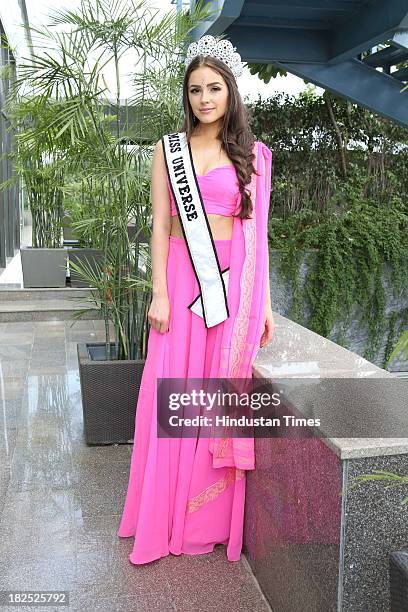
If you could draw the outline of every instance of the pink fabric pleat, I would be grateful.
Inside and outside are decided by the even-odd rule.
[[[222,333],[225,322],[207,329],[202,318],[187,307],[200,292],[184,239],[170,236],[167,269],[167,284],[170,303],[170,318],[169,331],[163,334],[151,328],[149,333],[148,350],[136,408],[134,445],[132,453],[128,486],[124,507],[117,535],[121,537],[135,537],[129,560],[134,564],[146,563],[170,554],[201,554],[211,552],[216,544],[225,544],[228,561],[239,561],[242,547],[246,479],[244,471],[231,467],[213,467],[208,438],[203,437],[178,439],[157,438],[157,416],[156,412],[157,378],[202,378],[218,376]],[[214,240],[222,271],[230,265],[231,240]],[[236,312],[239,301],[239,291],[230,284],[227,296],[230,312]]]

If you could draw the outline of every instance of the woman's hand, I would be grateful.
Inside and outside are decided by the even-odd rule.
[[[167,295],[161,295],[159,296],[153,296],[148,313],[148,319],[151,326],[158,332],[163,333],[169,331],[170,307],[169,299]]]
[[[265,308],[265,312],[264,331],[260,343],[260,348],[266,346],[271,340],[273,336],[275,328],[275,324],[272,311],[271,304],[268,302]]]

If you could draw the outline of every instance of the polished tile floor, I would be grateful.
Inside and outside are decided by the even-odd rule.
[[[67,590],[70,597],[70,610],[86,611],[103,610],[109,612],[122,611],[179,610],[184,612],[202,610],[266,611],[268,608],[245,561],[231,563],[226,560],[224,546],[219,545],[212,554],[192,556],[170,556],[142,566],[135,566],[127,560],[134,538],[120,539],[116,535],[127,485],[131,446],[87,447],[83,439],[81,398],[76,351],[77,342],[103,339],[103,321],[79,321],[71,328],[71,321],[0,323],[0,590]],[[12,606],[1,610],[45,609]],[[47,606],[47,610],[63,610],[68,608]]]

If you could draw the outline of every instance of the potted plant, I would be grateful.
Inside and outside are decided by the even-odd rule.
[[[151,295],[151,270],[147,240],[151,223],[150,184],[150,159],[154,143],[165,133],[173,130],[182,120],[179,94],[183,72],[184,44],[188,34],[209,11],[200,4],[187,14],[171,13],[159,21],[147,2],[111,3],[99,0],[84,0],[77,11],[60,11],[50,18],[51,26],[43,29],[44,46],[57,49],[52,56],[33,56],[30,62],[21,66],[17,85],[32,85],[44,98],[53,98],[57,106],[45,133],[53,133],[59,143],[65,137],[64,163],[67,170],[79,180],[80,216],[71,224],[83,243],[100,250],[102,255],[96,260],[70,261],[71,271],[92,287],[90,300],[101,309],[105,323],[105,342],[101,345],[78,345],[78,353],[86,440],[88,444],[127,442],[133,439],[136,401],[147,348],[148,328],[147,314]],[[121,100],[121,60],[128,51],[136,55],[134,90],[130,106]],[[113,102],[103,78],[103,69],[109,61],[114,67],[115,96]],[[64,26],[64,37],[53,33],[52,23]],[[111,324],[114,330],[112,342],[110,336]]]
[[[74,264],[90,266],[94,271],[98,270],[103,257],[103,239],[100,229],[107,212],[107,199],[109,195],[109,180],[104,178],[96,179],[83,173],[86,168],[86,164],[83,168],[79,168],[74,181],[69,182],[65,187],[66,217],[69,221],[68,227],[71,231],[71,240],[66,243],[68,247],[68,259],[69,281],[71,287],[90,287],[89,280],[77,273]],[[94,219],[103,219],[100,223],[96,224]],[[72,239],[75,235],[75,240]]]
[[[39,138],[33,135],[52,118],[53,106],[50,101],[40,100],[36,97],[27,98],[11,96],[7,104],[7,115],[15,134],[16,149],[10,154],[16,171],[13,181],[21,177],[26,192],[32,220],[32,246],[21,246],[21,254],[24,288],[53,287],[66,287],[67,254],[66,249],[62,247],[62,220],[63,216],[62,197],[62,189],[65,171],[61,151],[56,148],[48,136]]]
[[[127,443],[133,441],[135,408],[144,366],[148,331],[147,320],[147,309],[150,299],[151,284],[149,280],[150,271],[147,267],[139,268],[134,261],[126,262],[126,255],[123,250],[117,249],[117,243],[115,247],[107,249],[103,260],[95,265],[73,263],[72,265],[78,273],[91,287],[90,296],[84,298],[101,310],[105,325],[105,343],[79,343],[77,347],[82,397],[85,436],[87,444]],[[114,342],[110,336],[110,324],[114,325]],[[147,245],[145,243],[147,264]],[[78,312],[76,316],[80,317],[82,313]],[[137,270],[132,275],[130,270]]]

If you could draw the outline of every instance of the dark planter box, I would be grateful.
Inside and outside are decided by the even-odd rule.
[[[134,436],[135,412],[145,360],[104,360],[104,343],[77,344],[83,412],[85,437],[87,445],[98,445],[122,443],[132,443]]]
[[[390,581],[390,596],[391,612],[406,612],[408,609],[408,547],[391,553],[389,559]]]

